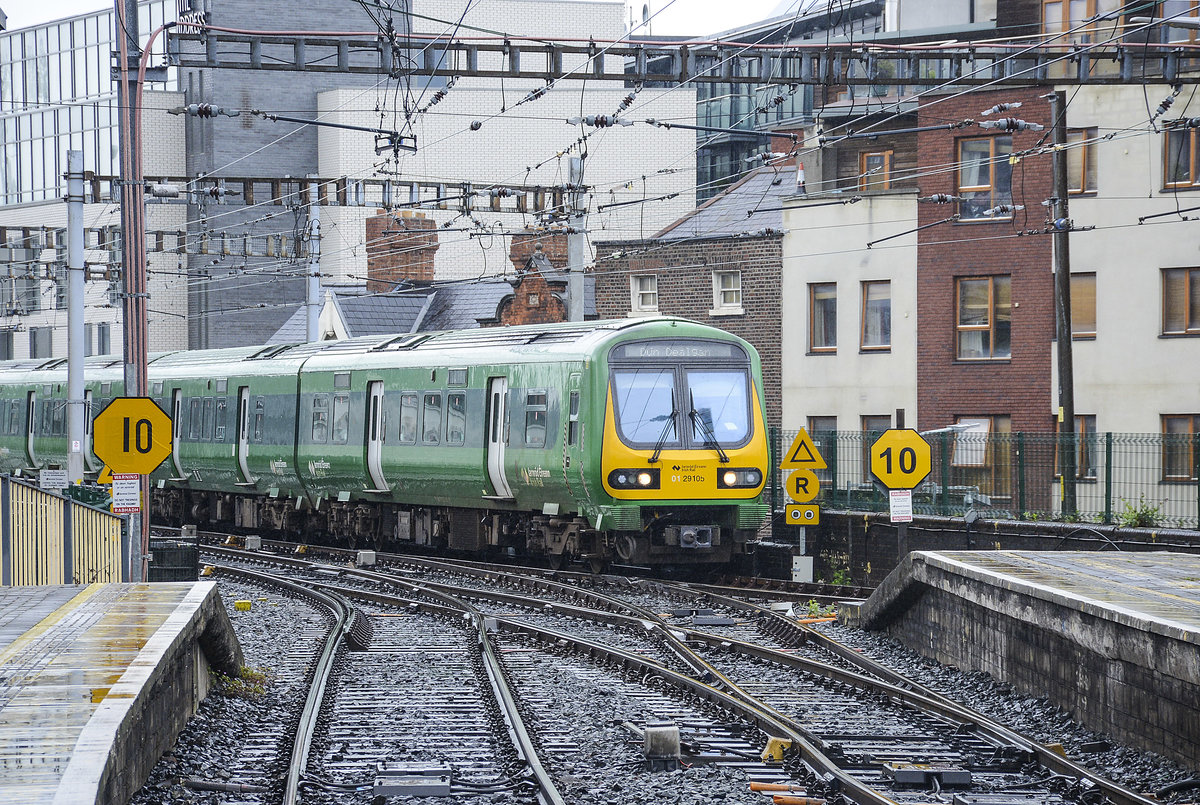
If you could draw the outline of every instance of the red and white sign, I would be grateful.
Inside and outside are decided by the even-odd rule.
[[[137,474],[124,474],[112,473],[112,513],[125,514],[136,513],[140,511],[141,476]]]
[[[907,523],[913,521],[912,489],[894,489],[889,491],[890,519],[891,523]]]

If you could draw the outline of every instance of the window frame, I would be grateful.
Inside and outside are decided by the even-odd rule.
[[[723,315],[739,315],[744,314],[742,299],[742,273],[740,269],[721,269],[712,271],[713,297],[713,307],[710,311],[710,315],[718,316]],[[723,287],[722,282],[725,277],[733,277],[736,281],[736,287],[730,288]],[[736,295],[736,300],[731,302],[725,302],[725,296],[728,292]]]
[[[420,420],[420,407],[422,402],[420,393],[413,391],[403,391],[400,396],[400,409],[398,427],[398,444],[405,445],[415,445],[419,443],[419,437],[421,433]],[[412,432],[405,434],[406,410],[411,413]]]
[[[1043,35],[1066,34],[1071,28],[1070,8],[1072,0],[1042,0],[1041,7],[1040,22]],[[1079,29],[1075,34],[1062,37],[1062,44],[1085,44],[1090,43],[1095,32],[1095,22]],[[1047,6],[1056,5],[1060,6],[1060,18],[1057,22],[1058,28],[1052,30],[1047,27]],[[1096,0],[1084,0],[1086,7],[1083,21],[1096,17]]]
[[[461,445],[465,444],[467,414],[466,393],[461,391],[453,391],[446,394],[445,420],[445,445],[450,446]],[[456,431],[451,429],[452,412],[455,412],[454,416],[461,420],[461,430]]]
[[[808,353],[813,354],[835,354],[837,350],[837,282],[814,282],[808,284],[809,300]],[[819,339],[823,342],[818,344],[817,317],[818,294],[822,288],[832,288],[832,324],[832,334],[827,344],[825,338]],[[826,318],[822,316],[823,324]],[[828,325],[824,330],[829,331]]]
[[[858,190],[884,190],[891,189],[891,177],[894,155],[894,149],[884,149],[886,150],[864,151],[859,153],[859,167]],[[882,158],[883,170],[875,176],[868,176],[868,162],[874,157]]]
[[[630,277],[631,311],[638,313],[651,313],[659,311],[658,274],[635,274]],[[642,287],[642,280],[652,281],[653,289],[648,291]],[[643,303],[643,295],[653,295],[653,304]]]
[[[425,445],[439,445],[441,441],[441,433],[443,425],[443,408],[442,404],[443,396],[440,391],[426,391],[421,394],[421,443]],[[433,425],[432,430],[429,416],[431,412],[436,412],[437,421]]]
[[[331,433],[331,416],[330,412],[331,404],[331,395],[324,393],[314,394],[310,404],[311,418],[310,439],[313,444],[328,444]]]
[[[1097,463],[1096,459],[1099,443],[1096,425],[1096,414],[1076,414],[1074,433],[1076,439],[1075,448],[1075,469],[1074,480],[1079,481],[1096,481],[1098,477]],[[1062,423],[1055,420],[1056,435],[1060,437],[1055,439],[1054,478],[1060,482],[1062,478],[1060,453]]]
[[[1162,186],[1164,191],[1172,191],[1200,186],[1200,133],[1200,129],[1190,128],[1170,127],[1163,130],[1163,177]],[[1187,163],[1187,177],[1180,181],[1170,180],[1173,153],[1179,153],[1172,146],[1172,139],[1179,136],[1186,138],[1186,152],[1183,156]]]
[[[1097,323],[1096,294],[1097,272],[1071,272],[1070,279],[1071,309],[1072,313],[1071,330],[1072,340],[1094,340],[1097,335]],[[1079,308],[1079,302],[1081,298],[1081,291],[1077,291],[1077,279],[1081,281],[1089,277],[1091,281],[1091,330],[1077,329],[1078,317],[1076,312]]]
[[[1098,187],[1096,157],[1096,140],[1098,133],[1097,127],[1068,128],[1066,153],[1068,169],[1068,195],[1085,195],[1096,194]],[[1070,180],[1072,156],[1078,154],[1081,187],[1072,187]]]
[[[1200,267],[1171,267],[1161,269],[1161,305],[1160,336],[1165,337],[1193,337],[1200,336],[1200,315],[1192,319],[1192,305],[1191,296],[1197,295],[1197,307],[1200,307]],[[1184,279],[1183,329],[1168,329],[1168,275],[1175,272],[1182,272]]]
[[[541,449],[547,447],[549,441],[548,434],[549,429],[548,424],[549,395],[547,389],[527,389],[525,396],[525,423],[523,441],[524,447]],[[540,427],[540,442],[536,437],[536,433]],[[531,433],[535,434],[535,438],[531,438]]]
[[[890,280],[867,280],[860,283],[860,350],[864,352],[890,352],[891,346],[891,303]],[[867,344],[869,294],[871,287],[886,286],[887,290],[886,299],[886,336],[882,342],[873,344]]]
[[[956,174],[955,178],[956,194],[962,198],[958,205],[959,220],[963,222],[985,222],[1008,221],[1012,220],[1012,215],[983,216],[981,209],[977,214],[967,214],[974,206],[974,200],[966,198],[966,194],[988,192],[989,202],[984,209],[991,209],[999,205],[1013,203],[1011,183],[1011,165],[1009,176],[1009,189],[1006,198],[998,196],[997,181],[997,168],[1000,164],[998,145],[1002,139],[1007,141],[1008,150],[1005,156],[1012,157],[1012,134],[994,134],[988,135],[957,138],[956,143]],[[989,142],[989,153],[987,161],[988,183],[981,185],[963,185],[964,164],[963,147],[970,142]]]
[[[1161,414],[1160,419],[1160,426],[1163,439],[1161,462],[1161,481],[1169,483],[1194,483],[1198,480],[1196,474],[1196,434],[1200,432],[1200,414]],[[1170,473],[1169,469],[1173,463],[1171,453],[1174,447],[1170,442],[1171,438],[1187,439],[1183,445],[1186,462],[1186,471],[1183,475]],[[1168,433],[1168,422],[1185,421],[1188,429],[1186,433]]]
[[[991,362],[1012,360],[1012,300],[1011,275],[1005,274],[955,277],[955,360],[970,362]],[[986,325],[963,324],[961,320],[962,308],[962,287],[964,282],[988,281],[988,297],[987,310],[988,320]],[[996,332],[998,320],[996,304],[996,279],[1007,279],[1009,284],[1009,327],[1008,350],[1006,354],[996,355]],[[962,335],[973,332],[988,332],[988,355],[982,357],[964,356],[962,348]]]

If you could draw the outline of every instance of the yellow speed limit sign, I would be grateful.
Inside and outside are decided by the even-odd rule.
[[[172,423],[170,418],[152,399],[140,397],[115,398],[94,420],[93,451],[113,473],[148,474],[157,468],[172,451]]]
[[[889,489],[912,489],[919,485],[931,472],[931,448],[919,433],[911,429],[890,429],[882,434],[870,447],[870,468],[873,476]]]

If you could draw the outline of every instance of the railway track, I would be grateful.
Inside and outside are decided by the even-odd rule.
[[[712,745],[728,748],[726,763],[754,766],[750,781],[798,787],[810,798],[866,803],[923,802],[944,789],[961,805],[1009,801],[1013,795],[1028,805],[1076,801],[1090,805],[1147,805],[1148,800],[1100,778],[971,711],[926,690],[763,605],[677,584],[595,579],[562,581],[483,568],[405,559],[372,572],[328,565],[318,568],[349,596],[363,595],[350,587],[398,588],[419,599],[469,600],[498,646],[528,716],[539,725],[550,724],[550,756],[574,753],[588,736],[605,734],[605,724],[562,733],[574,720],[538,710],[551,700],[539,679],[548,674],[574,690],[620,690],[622,702],[639,698],[621,688],[648,676],[676,691],[672,705],[652,700],[655,693],[645,693],[641,730],[655,719],[671,719],[697,748],[706,729],[718,738]],[[299,567],[308,563],[288,557],[240,553],[241,560]],[[594,682],[605,669],[620,669],[623,681]],[[592,666],[582,668],[559,656],[563,652],[587,657]],[[568,768],[559,779],[576,780],[579,772]],[[700,705],[698,714],[677,703]],[[785,762],[764,765],[763,757]]]

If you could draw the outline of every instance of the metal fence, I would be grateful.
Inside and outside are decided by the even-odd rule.
[[[128,581],[124,558],[128,553],[128,542],[122,530],[123,518],[43,490],[9,477],[0,477],[0,583],[4,586],[23,586]]]
[[[985,434],[944,432],[926,434],[932,456],[932,469],[927,479],[913,492],[915,514],[962,516],[969,508],[990,519],[1078,521],[1144,527],[1200,529],[1200,434],[1182,435],[1121,433],[1104,433],[1085,436],[1022,432]],[[886,491],[870,476],[869,451],[880,432],[819,431],[809,433],[829,468],[815,471],[822,484],[815,502],[829,510],[884,511],[888,505]],[[783,485],[789,472],[781,471],[774,480],[773,502],[778,510],[787,501]],[[777,458],[798,431],[776,431],[773,446]],[[1068,466],[1065,489],[1060,466]]]

